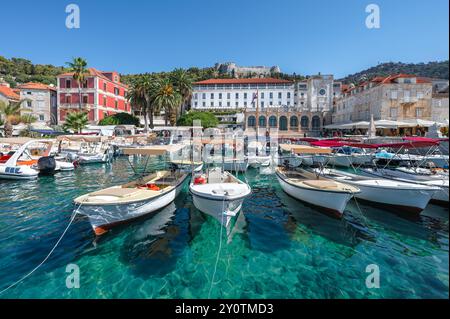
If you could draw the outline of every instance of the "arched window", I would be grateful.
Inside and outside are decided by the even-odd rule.
[[[277,127],[277,120],[276,116],[273,116],[273,115],[269,117],[269,127],[273,127],[271,128]]]
[[[259,119],[259,126],[262,127],[266,127],[267,123],[266,123],[267,121],[265,116],[260,116]]]
[[[306,116],[302,116],[301,119],[301,128],[304,129],[308,129],[309,127],[309,118]]]
[[[318,116],[313,116],[312,121],[312,129],[315,130],[319,130],[321,125],[319,124],[321,124],[320,117]]]
[[[286,131],[288,130],[288,126],[287,123],[288,125],[287,117],[285,116],[281,116],[279,119],[279,129],[282,131]]]
[[[291,128],[297,128],[298,126],[298,120],[297,116],[291,116],[290,119],[290,124]]]
[[[247,123],[248,127],[255,127],[256,125],[256,121],[255,116],[249,116],[247,121],[248,121]]]

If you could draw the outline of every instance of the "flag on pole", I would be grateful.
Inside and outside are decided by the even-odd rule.
[[[255,93],[254,92],[253,97],[251,104],[255,104],[254,103],[257,98],[257,93]]]

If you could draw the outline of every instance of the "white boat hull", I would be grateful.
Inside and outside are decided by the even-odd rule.
[[[266,156],[254,156],[250,155],[248,156],[248,160],[249,166],[250,166],[254,168],[265,167],[270,166],[271,162],[271,157],[270,155]]]
[[[326,165],[333,166],[345,167],[347,168],[351,166],[352,164],[352,157],[351,155],[347,155],[335,154],[331,156],[330,156],[329,160]]]
[[[28,166],[12,166],[0,165],[0,179],[17,180],[21,180],[34,179],[38,177],[39,171],[35,170]]]
[[[246,197],[236,199],[228,200],[227,199],[221,200],[213,199],[202,197],[191,192],[193,200],[194,205],[198,210],[209,215],[213,217],[217,220],[224,226],[228,226],[232,218],[241,210],[243,202]]]
[[[109,229],[119,224],[130,221],[160,209],[170,204],[180,193],[187,176],[186,174],[180,181],[177,186],[168,192],[156,197],[141,201],[123,204],[107,204],[103,205],[83,203],[76,207],[75,211],[80,214],[87,216],[95,233],[99,236]]]
[[[223,162],[223,169],[226,171],[240,172],[244,172],[247,171],[249,164],[247,160],[243,160],[245,161],[227,161]],[[215,164],[221,166],[222,163],[217,163]]]
[[[330,191],[322,190],[309,189],[301,187],[295,186],[289,183],[277,172],[276,175],[282,189],[288,194],[293,197],[297,199],[322,208],[337,218],[341,218],[343,214],[345,208],[349,200],[353,197],[353,193],[334,192]]]
[[[402,181],[403,182],[421,185],[438,187],[441,188],[437,191],[435,191],[431,197],[431,200],[439,202],[448,203],[449,201],[449,184],[448,180],[445,176],[433,175],[425,176],[427,175],[416,175],[408,173],[403,171],[395,170],[385,170],[381,169],[377,170],[367,169],[362,171],[365,176],[375,176],[392,180]]]
[[[361,190],[361,193],[355,195],[356,198],[364,200],[391,206],[400,210],[412,213],[420,213],[428,204],[436,190],[427,190],[423,189],[419,190],[411,189],[402,189],[398,187],[386,188],[369,185],[359,182],[344,181],[347,183],[357,187]]]
[[[88,164],[101,163],[105,163],[109,161],[110,157],[109,153],[104,153],[106,154],[102,154],[88,155],[78,154],[78,155],[77,159],[80,164]]]

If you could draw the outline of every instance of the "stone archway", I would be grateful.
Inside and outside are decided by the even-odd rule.
[[[250,127],[255,127],[256,125],[256,120],[255,116],[249,116],[247,120],[247,126]]]
[[[312,121],[311,122],[312,126],[312,130],[320,130],[321,125],[321,121],[319,116],[316,115],[312,117]]]
[[[296,116],[291,116],[290,119],[290,126],[291,130],[297,130],[298,128],[299,123],[298,122],[298,117]]]
[[[259,127],[263,127],[265,128],[267,124],[267,121],[266,116],[262,115],[260,116],[259,117]]]
[[[279,127],[280,131],[287,131],[288,129],[288,121],[286,116],[280,116],[279,121]]]
[[[301,119],[301,129],[304,130],[308,130],[309,128],[309,120],[308,116],[302,116]]]
[[[274,128],[278,127],[277,126],[277,120],[276,116],[273,115],[269,117],[269,127]]]

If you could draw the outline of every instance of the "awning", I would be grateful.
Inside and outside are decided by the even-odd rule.
[[[185,147],[185,145],[175,144],[173,145],[153,145],[141,148],[123,148],[122,150],[124,155],[163,155],[167,153],[174,152],[176,152]]]
[[[34,139],[27,137],[12,137],[10,138],[0,138],[0,143],[5,144],[24,144]]]
[[[438,126],[444,126],[444,124],[435,121],[419,119],[407,119],[401,121],[406,124],[410,127],[417,127],[415,126],[424,127],[430,127],[436,124]]]
[[[328,154],[332,153],[332,148],[315,147],[303,145],[287,144],[280,144],[281,149],[285,151],[292,152],[299,154]]]
[[[109,138],[107,137],[102,136],[82,135],[61,135],[57,137],[58,142],[59,141],[61,141],[65,140],[70,141],[89,142],[100,142],[105,141]]]

